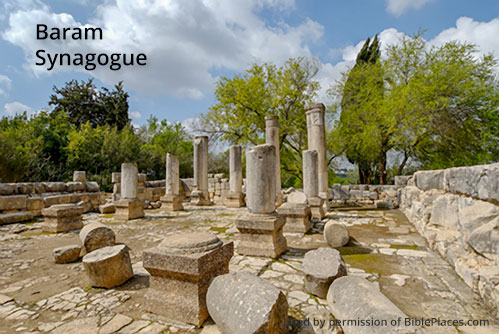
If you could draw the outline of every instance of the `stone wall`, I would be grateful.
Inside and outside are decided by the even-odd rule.
[[[97,211],[100,204],[103,199],[103,193],[99,191],[99,185],[95,182],[88,182],[47,182],[25,183],[0,183],[0,224],[28,221],[41,214],[42,209],[55,204],[64,204],[86,202],[86,207],[87,211]]]
[[[367,205],[371,206],[373,205],[379,208],[396,208],[399,206],[398,191],[402,186],[398,185],[346,185],[334,184],[332,188],[330,188],[330,199],[332,204],[341,205]]]
[[[216,203],[222,203],[226,193],[230,192],[230,187],[229,178],[226,178],[225,174],[222,173],[218,174],[209,174],[208,185],[208,189],[210,196],[211,200]]]
[[[399,190],[400,202],[400,208],[416,228],[426,239],[430,247],[438,251],[455,269],[459,276],[493,308],[499,309],[499,163],[488,165],[452,168],[444,170],[424,171],[417,172],[407,180],[407,186]]]

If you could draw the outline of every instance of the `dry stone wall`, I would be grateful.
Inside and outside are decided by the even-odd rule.
[[[438,251],[455,269],[459,276],[493,308],[499,309],[499,163],[487,165],[451,168],[443,170],[425,171],[416,172],[411,178],[407,179],[407,186],[399,190],[400,202],[400,208],[416,228],[426,239],[430,247]]]
[[[334,184],[332,188],[330,188],[330,199],[332,200],[332,204],[359,205],[374,205],[380,208],[397,208],[399,205],[398,190],[403,186],[399,185],[346,185]]]
[[[41,214],[42,209],[47,208],[56,204],[66,204],[84,202],[86,211],[98,211],[98,207],[103,202],[104,193],[99,191],[99,186],[96,182],[80,181],[78,182],[46,182],[24,183],[0,183],[0,225],[3,224],[28,221]]]

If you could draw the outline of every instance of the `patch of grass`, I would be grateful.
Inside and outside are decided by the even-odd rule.
[[[394,244],[390,245],[390,248],[397,249],[411,249],[416,250],[420,249],[420,247],[414,244],[412,245],[392,245]]]
[[[107,214],[103,214],[102,213],[101,218],[109,219],[114,217],[114,213],[105,213]]]
[[[236,214],[230,213],[220,213],[219,216],[222,217],[233,216]]]
[[[227,229],[226,227],[210,227],[210,230],[216,232],[221,233],[225,233]]]
[[[226,236],[232,237],[235,235],[232,233],[225,233]]]
[[[373,274],[377,274],[382,277],[384,267],[386,264],[382,256],[378,254],[352,254],[350,255],[343,255],[345,262],[350,264],[351,266],[356,268],[360,268],[369,273]]]

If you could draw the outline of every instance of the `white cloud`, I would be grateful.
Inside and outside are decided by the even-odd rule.
[[[475,21],[471,18],[465,17],[461,17],[456,22],[456,26],[443,31],[430,42],[433,45],[442,45],[447,42],[453,41],[466,42],[475,44],[479,50],[479,52],[483,54],[494,53],[495,57],[499,57],[499,18],[495,18],[488,22],[483,22]]]
[[[451,41],[455,41],[471,43],[476,45],[480,55],[491,53],[497,58],[499,57],[499,39],[495,38],[499,35],[499,18],[495,18],[488,22],[481,22],[465,17],[461,17],[456,22],[456,26],[443,31],[434,38],[428,41],[429,46],[440,46]],[[362,40],[356,44],[347,46],[342,49],[333,49],[329,51],[330,55],[342,54],[342,60],[334,65],[327,63],[323,65],[316,78],[322,86],[319,92],[319,101],[333,102],[327,94],[327,91],[335,81],[341,78],[341,73],[354,65],[356,57],[366,40]],[[381,43],[382,57],[389,45],[397,44],[400,39],[406,35],[394,28],[389,28],[381,32],[379,36]]]
[[[419,9],[433,0],[387,0],[387,3],[386,10],[390,13],[396,16],[399,16],[411,9]]]
[[[100,67],[90,73],[109,85],[123,79],[127,89],[150,93],[190,98],[201,98],[213,89],[216,78],[212,74],[212,70],[244,70],[249,63],[268,61],[282,63],[290,57],[311,56],[308,44],[318,41],[323,33],[323,26],[308,18],[300,24],[292,26],[280,21],[270,25],[257,15],[264,7],[276,11],[285,11],[294,8],[293,0],[174,0],[170,1],[154,0],[117,0],[104,3],[96,8],[96,14],[85,25],[102,28],[104,39],[100,41],[58,41],[36,40],[35,28],[37,23],[44,23],[51,27],[76,27],[84,25],[68,13],[53,14],[48,7],[41,5],[35,9],[12,11],[9,16],[9,26],[3,35],[4,39],[23,48],[26,59],[25,67],[37,75],[50,74],[45,68],[35,65],[35,50],[44,49],[51,53],[75,53],[104,52],[147,53],[147,66],[136,66],[114,71]],[[64,69],[82,71],[81,67]]]
[[[8,96],[7,95],[7,93],[10,89],[12,81],[9,77],[4,75],[0,74],[0,95]]]
[[[131,118],[133,119],[137,119],[137,120],[141,118],[142,116],[140,112],[134,111],[129,113]]]
[[[4,107],[4,111],[6,116],[14,116],[17,114],[22,114],[25,110],[29,116],[30,115],[36,112],[33,108],[32,108],[19,102],[16,101],[11,103],[6,103]]]

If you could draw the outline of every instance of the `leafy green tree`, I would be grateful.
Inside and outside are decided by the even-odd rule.
[[[53,87],[55,94],[51,95],[49,105],[54,106],[53,110],[53,114],[65,111],[70,118],[72,123],[78,127],[88,122],[93,127],[107,124],[112,126],[116,126],[121,129],[129,124],[130,120],[128,116],[128,99],[129,95],[124,91],[122,82],[118,83],[112,91],[104,87],[99,91],[93,83],[91,78],[87,82],[74,80],[66,83],[65,87],[61,88]]]
[[[491,55],[477,58],[477,49],[474,45],[451,42],[439,47],[429,47],[420,35],[402,39],[400,45],[388,47],[386,67],[386,81],[389,88],[390,95],[386,97],[386,106],[396,117],[397,129],[392,140],[394,147],[405,156],[397,169],[400,175],[409,158],[416,159],[424,169],[436,169],[457,166],[489,163],[498,160],[499,116],[499,85],[497,79],[497,60]]]
[[[361,175],[367,165],[381,177],[380,182],[384,182],[383,178],[388,150],[392,150],[401,158],[394,161],[399,165],[393,169],[395,174],[402,174],[410,161],[424,169],[436,169],[457,166],[489,163],[498,160],[499,88],[497,77],[497,60],[491,55],[477,58],[477,50],[473,45],[451,42],[441,46],[429,47],[420,33],[414,36],[402,38],[399,43],[388,47],[386,57],[377,64],[356,66],[343,76],[343,80],[329,92],[342,102],[341,116],[329,134],[330,139],[338,142],[333,146],[336,152],[345,152],[348,158],[358,164],[361,182],[378,179]],[[379,83],[381,79],[383,89]]]
[[[282,67],[266,63],[262,65],[253,64],[244,74],[236,75],[232,78],[222,77],[217,84],[215,95],[216,102],[210,109],[208,113],[202,116],[203,130],[209,134],[231,144],[240,144],[244,146],[260,144],[264,142],[265,122],[265,115],[278,115],[280,127],[280,148],[283,184],[292,185],[296,177],[301,178],[301,152],[306,146],[306,127],[305,106],[311,103],[320,85],[312,79],[318,71],[317,62],[300,59],[289,59]]]
[[[389,125],[385,123],[385,116],[380,112],[384,94],[383,75],[383,69],[380,62],[380,44],[376,34],[372,42],[368,38],[357,56],[355,65],[347,75],[341,90],[341,112],[337,131],[334,135],[348,145],[343,146],[344,153],[349,161],[358,165],[360,183],[386,183],[386,156],[390,148],[389,141]]]
[[[169,123],[165,120],[158,121],[157,117],[150,116],[148,120],[148,124],[140,129],[139,134],[143,143],[140,149],[141,151],[139,162],[140,168],[151,177],[157,179],[163,179],[166,175],[165,165],[166,153],[170,153],[179,157],[179,169],[180,177],[191,177],[193,172],[193,146],[191,137],[180,123]]]

